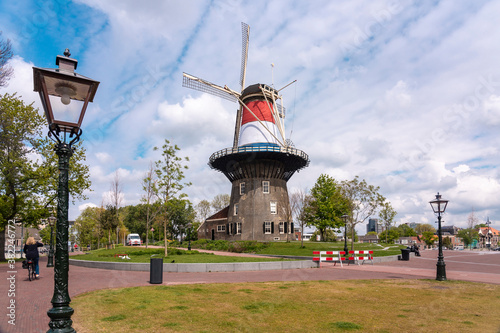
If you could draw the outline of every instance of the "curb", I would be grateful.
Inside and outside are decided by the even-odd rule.
[[[258,271],[273,270],[299,269],[308,268],[317,268],[318,264],[309,260],[301,260],[299,261],[267,262],[257,262],[219,263],[194,263],[190,264],[184,263],[177,264],[169,263],[163,263],[163,272],[180,273],[218,272]],[[113,270],[132,271],[150,271],[150,263],[130,263],[112,262],[90,261],[85,260],[69,259],[69,264],[82,267]]]

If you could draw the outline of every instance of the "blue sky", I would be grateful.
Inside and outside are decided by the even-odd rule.
[[[13,42],[15,57],[11,62],[16,75],[0,93],[17,91],[26,102],[41,106],[38,97],[32,91],[32,67],[55,67],[55,57],[67,48],[79,62],[77,72],[102,82],[93,103],[89,108],[83,125],[85,144],[93,185],[88,200],[71,207],[70,218],[76,218],[84,206],[105,204],[114,174],[118,171],[123,183],[123,205],[138,203],[142,195],[140,183],[150,162],[160,157],[151,149],[166,138],[180,146],[182,155],[191,157],[186,178],[194,184],[186,191],[193,204],[231,190],[226,178],[207,166],[208,157],[214,152],[232,145],[236,104],[181,87],[182,71],[238,90],[241,53],[241,21],[251,25],[247,83],[266,83],[281,87],[296,79],[297,83],[283,90],[286,111],[286,133],[296,146],[310,155],[311,165],[290,179],[289,191],[311,188],[321,172],[340,180],[353,179],[356,175],[379,187],[398,212],[397,222],[421,222],[434,224],[435,218],[428,203],[439,190],[450,201],[445,219],[447,225],[464,226],[472,210],[481,223],[489,216],[493,226],[500,228],[499,128],[500,124],[500,69],[498,62],[500,33],[497,22],[500,11],[500,3],[493,1],[458,2],[454,1],[253,1],[248,4],[236,0],[192,1],[10,1],[0,0],[0,31]]]

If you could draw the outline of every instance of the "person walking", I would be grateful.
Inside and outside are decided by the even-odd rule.
[[[35,265],[35,270],[36,276],[38,279],[39,275],[39,254],[38,247],[42,247],[43,243],[36,241],[35,241],[34,237],[28,237],[24,247],[24,252],[26,256],[27,259],[31,259],[34,261]]]

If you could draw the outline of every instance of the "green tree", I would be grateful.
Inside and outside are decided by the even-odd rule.
[[[433,245],[437,237],[432,231],[424,231],[422,234],[422,239],[427,246],[430,247]]]
[[[111,246],[112,243],[111,238],[112,231],[116,229],[119,223],[119,221],[117,217],[118,215],[116,207],[110,204],[108,204],[105,209],[100,216],[100,224],[105,233],[107,234],[108,238],[108,246]]]
[[[13,73],[13,68],[8,65],[8,61],[12,58],[13,54],[11,46],[11,43],[9,39],[5,40],[1,37],[2,33],[0,30],[0,87],[7,85],[7,81],[9,80]]]
[[[168,253],[167,229],[170,224],[168,212],[168,201],[174,198],[182,198],[186,196],[181,192],[185,186],[190,186],[190,183],[184,183],[183,180],[185,178],[184,171],[188,169],[188,166],[183,164],[189,161],[188,157],[181,158],[176,154],[181,150],[178,146],[170,143],[166,138],[165,143],[162,147],[162,158],[155,163],[155,172],[158,179],[158,195],[162,202],[164,223],[163,223],[165,254],[166,257]],[[155,146],[154,150],[159,150],[159,148]]]
[[[174,239],[179,237],[182,239],[185,234],[187,234],[188,225],[189,223],[194,224],[195,212],[189,200],[184,199],[172,198],[168,203],[168,218],[170,222],[169,228],[169,232]]]
[[[347,211],[347,202],[342,194],[340,186],[334,179],[327,175],[320,175],[311,191],[311,200],[308,201],[305,210],[305,220],[308,226],[313,226],[319,231],[322,241],[326,241],[328,229],[338,229],[344,225],[343,221],[341,217]]]
[[[379,239],[385,239],[385,242],[388,244],[392,244],[393,242],[399,238],[399,233],[397,229],[395,228],[390,228],[392,229],[387,229],[383,231],[379,234]]]
[[[474,240],[478,240],[478,230],[474,228],[468,228],[466,229],[462,229],[458,231],[457,236],[462,239],[463,242],[465,247],[469,247],[473,244]]]
[[[397,214],[397,213],[392,207],[390,203],[390,202],[385,201],[381,206],[382,208],[379,213],[379,217],[384,225],[386,231],[391,229],[392,224],[394,223],[394,219]],[[389,236],[390,232],[386,232],[385,234],[386,242],[387,244],[389,241]]]
[[[55,204],[57,196],[58,174],[58,159],[53,149],[54,145],[43,132],[46,127],[46,119],[31,105],[25,105],[22,100],[15,95],[6,94],[0,97],[0,248],[4,247],[5,240],[3,231],[8,221],[13,219],[22,220],[25,226],[37,225],[40,219],[49,217],[48,207]],[[81,141],[76,147],[75,153],[70,161],[69,193],[73,200],[86,198],[85,193],[89,188],[90,184],[87,166],[82,163],[85,159],[85,151],[81,146]],[[0,260],[4,260],[4,253],[0,250]]]
[[[352,181],[343,181],[341,185],[342,190],[342,194],[347,200],[347,215],[349,215],[350,228],[351,232],[351,250],[354,250],[354,231],[357,224],[365,222],[369,217],[373,215],[378,208],[385,202],[385,198],[380,194],[378,193],[379,188],[372,185],[368,185],[364,179],[360,181],[357,175]]]
[[[98,207],[87,207],[80,214],[75,221],[75,228],[77,232],[77,240],[81,247],[86,247],[88,244],[93,249],[97,248],[99,243],[102,236],[100,223],[100,219],[103,209],[104,208]]]
[[[432,232],[433,234],[437,231],[436,230],[431,224],[418,224],[415,229],[415,232],[419,235],[423,235],[424,232]]]
[[[414,229],[413,229],[406,224],[402,224],[397,227],[397,228],[400,237],[416,237],[417,235],[417,234]]]
[[[443,247],[447,248],[448,249],[453,249],[453,245],[451,239],[448,237],[443,237],[442,239],[442,243]]]

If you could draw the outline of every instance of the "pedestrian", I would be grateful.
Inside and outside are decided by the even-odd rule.
[[[28,237],[24,247],[24,253],[26,254],[26,258],[29,259],[33,260],[35,264],[35,270],[36,276],[38,279],[39,275],[39,254],[38,247],[42,247],[43,243],[36,241],[35,241],[34,237]]]

